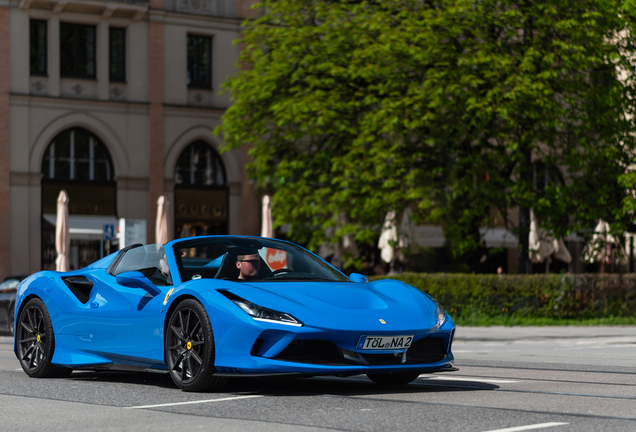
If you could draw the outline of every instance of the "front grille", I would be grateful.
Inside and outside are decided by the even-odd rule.
[[[279,354],[274,359],[294,362],[316,364],[327,364],[342,363],[343,359],[340,349],[332,342],[321,340],[296,340],[289,345]]]
[[[414,342],[407,351],[407,363],[421,363],[425,364],[430,363],[435,363],[443,360],[446,356],[446,352],[444,339],[436,337],[427,337]]]
[[[367,361],[369,365],[389,365],[402,364],[402,354],[396,355],[391,353],[389,354],[362,354],[362,357]]]
[[[323,340],[295,340],[273,359],[293,362],[313,364],[352,364],[385,365],[397,365],[404,364],[402,352],[397,356],[393,353],[381,353],[358,352],[359,361],[344,358],[340,349],[334,343]],[[406,353],[406,364],[428,364],[440,362],[446,358],[446,349],[444,339],[437,337],[426,337],[413,343]],[[252,355],[256,355],[257,350],[252,349]]]

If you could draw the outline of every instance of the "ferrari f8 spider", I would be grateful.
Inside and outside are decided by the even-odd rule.
[[[365,276],[353,273],[348,277],[316,255],[290,242],[258,237],[228,236],[206,236],[174,240],[163,245],[154,244],[129,246],[82,269],[68,272],[43,271],[30,276],[19,285],[17,293],[14,349],[24,371],[32,377],[67,376],[75,369],[152,371],[169,373],[177,386],[187,391],[218,390],[230,377],[269,376],[365,375],[378,384],[407,384],[423,373],[454,370],[451,346],[456,326],[440,304],[424,292],[399,281],[386,279],[369,282]]]

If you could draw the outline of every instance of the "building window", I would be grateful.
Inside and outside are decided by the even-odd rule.
[[[187,42],[188,87],[192,88],[211,89],[211,74],[212,38],[203,36],[188,35]]]
[[[96,26],[65,23],[60,23],[60,51],[61,77],[90,78],[95,78],[96,74],[95,45]]]
[[[176,238],[205,235],[228,235],[229,219],[229,190],[223,162],[213,147],[202,140],[198,140],[187,146],[180,155],[177,161],[175,172],[174,207],[175,233]]]
[[[125,28],[117,28],[111,27],[109,30],[109,77],[111,82],[125,82],[125,38],[126,32]]]
[[[208,144],[202,141],[196,141],[188,146],[181,154],[177,162],[175,177],[175,184],[180,185],[205,186],[226,186],[226,180],[225,172],[222,161],[214,149]]]
[[[39,75],[39,76],[47,74],[47,22],[43,20],[31,20],[30,22],[30,75]]]
[[[86,130],[79,128],[73,128],[63,132],[56,136],[47,149],[44,156],[42,170],[44,179],[91,181],[111,181],[113,177],[112,170],[112,164],[107,150],[98,138]]]

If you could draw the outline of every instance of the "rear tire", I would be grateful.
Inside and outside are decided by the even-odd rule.
[[[379,385],[404,385],[409,383],[413,381],[419,377],[420,373],[406,372],[402,372],[398,373],[376,374],[367,374],[367,376],[370,380]]]
[[[41,299],[33,298],[26,303],[21,312],[17,323],[16,334],[17,355],[23,369],[29,376],[38,378],[51,377],[67,377],[74,371],[70,368],[56,367],[51,362],[55,349],[55,341],[52,323],[47,310]]]
[[[216,370],[214,366],[215,350],[213,331],[207,312],[201,303],[192,299],[187,299],[180,303],[171,314],[166,331],[165,344],[166,361],[172,378],[176,385],[185,391],[199,392],[209,390],[218,390],[227,383],[227,378],[215,376]]]

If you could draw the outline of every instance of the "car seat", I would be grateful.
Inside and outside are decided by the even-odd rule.
[[[236,265],[237,260],[237,256],[226,253],[223,258],[221,262],[220,266],[214,278],[217,279],[238,279],[239,271]]]

